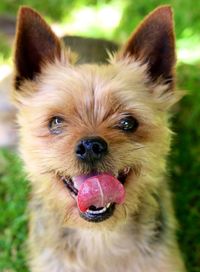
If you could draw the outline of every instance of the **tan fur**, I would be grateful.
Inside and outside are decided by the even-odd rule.
[[[175,237],[176,225],[171,204],[171,199],[166,179],[166,158],[170,149],[171,132],[169,126],[169,120],[168,109],[181,98],[181,94],[170,90],[171,84],[161,78],[156,81],[152,81],[148,73],[148,65],[132,54],[126,54],[122,57],[117,56],[111,57],[109,65],[91,65],[87,64],[75,66],[69,63],[70,55],[62,53],[62,57],[56,57],[53,62],[45,61],[42,65],[40,73],[33,79],[24,79],[14,94],[15,103],[18,108],[18,122],[20,126],[20,150],[32,187],[32,199],[30,205],[30,237],[29,242],[31,271],[38,272],[48,271],[59,272],[112,272],[143,272],[181,272],[185,271],[180,256]],[[75,146],[78,140],[84,137],[98,135],[105,139],[109,146],[109,153],[103,163],[98,164],[98,171],[116,173],[128,165],[132,170],[125,183],[126,193],[126,200],[124,204],[117,206],[113,216],[100,223],[87,222],[79,216],[76,204],[63,183],[60,179],[59,175],[73,176],[82,173],[88,173],[88,168],[78,163],[74,155]],[[126,113],[133,115],[140,122],[137,131],[128,135],[114,127]],[[50,134],[48,124],[50,118],[58,115],[64,117],[65,121],[63,133],[59,135]],[[159,233],[159,224],[163,223],[159,216],[165,216],[164,232]]]

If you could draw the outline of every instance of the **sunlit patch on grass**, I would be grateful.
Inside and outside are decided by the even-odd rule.
[[[0,66],[0,81],[10,74],[11,72],[11,66],[8,64],[3,64],[1,65]]]
[[[200,49],[199,51],[200,45],[200,40],[199,36],[195,35],[190,29],[185,29],[183,33],[182,38],[177,41],[177,47],[178,51],[177,52],[178,57],[178,61],[188,64],[194,64],[198,62],[200,62]]]
[[[72,34],[89,36],[98,37],[106,37],[110,39],[113,38],[114,31],[118,26],[122,17],[123,7],[124,4],[118,2],[115,6],[112,2],[112,4],[101,5],[98,7],[88,6],[90,7],[82,7],[81,9],[73,11],[70,17],[69,16],[65,17],[60,25],[56,24],[53,24],[53,28],[56,33],[60,36],[67,33]]]

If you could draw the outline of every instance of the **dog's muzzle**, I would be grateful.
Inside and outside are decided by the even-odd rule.
[[[124,183],[127,177],[130,172],[130,167],[127,167],[120,171],[116,177],[109,173],[93,173],[86,175],[82,175],[71,177],[62,177],[62,179],[72,196],[76,201],[79,212],[81,217],[88,221],[93,222],[100,222],[104,220],[109,218],[113,213],[115,209],[116,204],[120,205],[124,202],[125,198],[125,192]]]

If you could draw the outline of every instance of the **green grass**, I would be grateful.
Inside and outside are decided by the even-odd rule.
[[[0,208],[1,212],[0,219],[0,271],[5,272],[18,271],[23,272],[28,271],[25,264],[25,260],[26,250],[25,245],[27,234],[27,220],[26,207],[28,188],[26,180],[25,180],[20,161],[16,154],[10,151],[6,150],[0,150]]]

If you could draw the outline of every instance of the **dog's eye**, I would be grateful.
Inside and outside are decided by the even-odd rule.
[[[63,130],[63,125],[64,119],[60,117],[56,116],[52,118],[51,119],[49,123],[49,129],[52,134],[60,134]]]
[[[120,129],[126,132],[135,132],[137,129],[139,125],[138,121],[133,117],[132,116],[128,116],[120,120],[118,127]]]

